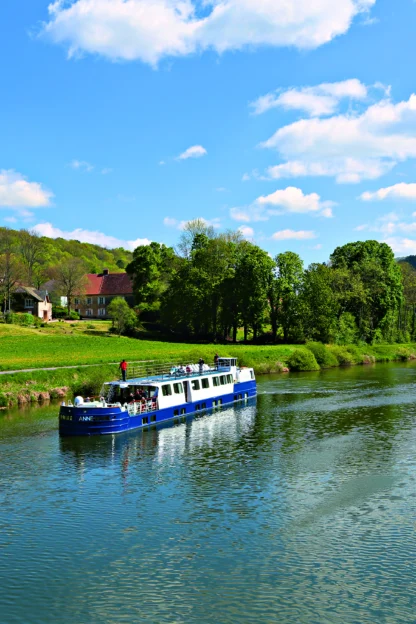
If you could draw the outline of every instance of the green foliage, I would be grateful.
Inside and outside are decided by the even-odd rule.
[[[75,310],[71,310],[68,316],[67,314],[65,318],[66,318],[70,320],[79,320],[80,318],[80,317],[79,313],[75,312]]]
[[[107,309],[108,314],[113,321],[113,326],[117,334],[120,336],[130,330],[134,329],[137,323],[137,318],[136,313],[132,310],[124,299],[119,297],[117,297],[112,300]]]
[[[310,350],[313,354],[317,362],[321,368],[327,368],[334,367],[338,366],[338,361],[334,354],[323,344],[318,342],[310,342],[306,344],[306,348]]]
[[[336,342],[341,345],[351,344],[356,342],[358,338],[358,330],[354,316],[349,312],[344,312],[340,317],[338,321],[338,327],[336,337]]]
[[[9,402],[8,398],[3,394],[5,393],[0,393],[0,407],[7,407],[9,403]]]
[[[145,246],[141,246],[135,249],[132,262],[126,268],[127,273],[131,275],[133,279],[135,299],[139,308],[144,310],[153,308],[159,305],[160,298],[167,287],[168,281],[174,266],[175,257],[174,250],[162,244],[153,242],[149,245]]]
[[[345,347],[332,345],[330,348],[331,351],[337,360],[340,366],[348,366],[353,365],[357,363],[356,355],[350,352],[350,350]]]
[[[6,313],[5,318],[5,323],[10,324],[20,325],[26,327],[36,326],[40,326],[41,320],[37,317],[31,314],[27,313],[14,313]]]
[[[67,310],[65,307],[58,305],[53,305],[52,311],[53,317],[53,318],[58,319],[62,319],[66,317],[67,315]]]
[[[311,371],[320,370],[320,367],[315,358],[314,354],[310,350],[306,349],[297,349],[288,357],[288,365],[291,371]]]
[[[273,313],[275,307],[276,327],[280,326],[283,332],[284,342],[301,340],[303,334],[302,327],[300,296],[304,278],[304,274],[303,263],[298,254],[291,252],[286,252],[277,255],[275,259],[276,271],[276,275],[273,281],[272,294],[270,295],[274,300],[274,304],[271,315],[273,321],[274,314]],[[275,335],[275,329],[273,328],[274,337]]]

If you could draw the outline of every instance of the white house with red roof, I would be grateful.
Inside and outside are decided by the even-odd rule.
[[[102,273],[98,274],[86,274],[87,284],[83,295],[74,298],[74,307],[81,317],[88,318],[108,318],[107,309],[108,305],[114,298],[119,297],[124,298],[132,308],[134,304],[133,285],[131,278],[125,273],[109,273],[108,269],[104,269]]]

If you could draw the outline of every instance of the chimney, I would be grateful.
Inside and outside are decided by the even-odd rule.
[[[109,275],[109,270],[107,269],[103,269],[103,274],[104,276]]]

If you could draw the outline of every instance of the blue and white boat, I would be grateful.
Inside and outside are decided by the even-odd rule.
[[[61,404],[59,418],[59,433],[64,436],[84,436],[114,434],[136,429],[144,429],[168,421],[179,422],[188,416],[207,410],[217,409],[225,405],[246,401],[256,396],[257,392],[254,369],[245,367],[238,367],[236,358],[227,358],[221,357],[213,367],[204,364],[196,365],[159,367],[151,372],[147,362],[142,365],[138,371],[132,371],[133,376],[125,381],[112,381],[104,384],[99,400],[92,400],[76,397],[74,403]]]

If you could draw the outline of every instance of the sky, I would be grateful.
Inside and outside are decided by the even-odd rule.
[[[416,253],[416,80],[414,76],[416,5],[415,0],[182,0],[3,0],[0,4],[0,226],[33,229],[44,235],[131,249],[154,240],[175,246],[186,221],[202,217],[218,231],[238,230],[273,255],[290,250],[299,253],[306,263],[326,261],[335,247],[356,240],[375,239],[389,243],[398,257]]]

